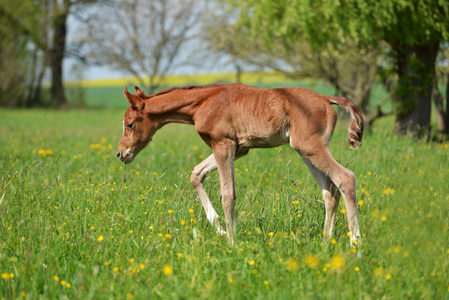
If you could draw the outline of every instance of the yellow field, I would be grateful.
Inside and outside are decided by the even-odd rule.
[[[171,86],[181,86],[189,84],[194,84],[201,85],[218,82],[236,82],[236,75],[232,73],[210,73],[208,74],[197,74],[175,75],[168,75],[164,81],[164,85]],[[84,80],[80,82],[71,82],[67,83],[67,87],[74,86],[79,86],[87,88],[90,87],[108,87],[125,86],[129,84],[139,82],[135,77],[122,77],[124,78],[108,79]],[[255,73],[242,73],[242,82],[248,84],[263,84],[284,83],[289,81],[283,75],[270,72],[259,72]],[[145,80],[145,84],[148,85],[148,80]]]

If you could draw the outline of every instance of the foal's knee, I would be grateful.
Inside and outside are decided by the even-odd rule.
[[[196,188],[201,184],[201,180],[200,175],[195,172],[195,170],[193,170],[190,178],[190,182],[194,188]]]

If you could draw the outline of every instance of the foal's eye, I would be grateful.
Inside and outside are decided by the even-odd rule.
[[[134,123],[131,123],[127,125],[127,128],[132,129],[134,125]]]

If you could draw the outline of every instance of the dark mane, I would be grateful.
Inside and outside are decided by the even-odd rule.
[[[201,85],[203,86],[192,85],[181,87],[173,87],[161,90],[153,96],[157,96],[169,93],[176,90],[184,90],[201,89],[208,88],[219,87],[227,85],[228,84],[213,83],[215,84]]]

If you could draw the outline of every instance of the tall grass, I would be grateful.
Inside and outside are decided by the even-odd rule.
[[[181,125],[167,125],[131,165],[122,165],[114,156],[122,130],[123,110],[108,109],[59,112],[38,110],[24,111],[0,111],[0,298],[76,298],[80,299],[225,298],[249,299],[330,298],[444,299],[449,297],[449,200],[447,184],[449,173],[448,144],[431,144],[392,135],[392,118],[378,122],[372,134],[367,134],[359,152],[347,148],[346,121],[340,121],[331,143],[331,151],[337,159],[357,174],[359,212],[364,243],[357,249],[350,249],[344,205],[340,204],[334,238],[328,246],[322,242],[324,209],[319,189],[298,155],[287,146],[263,150],[255,150],[236,162],[237,218],[237,243],[231,246],[225,238],[216,235],[206,218],[199,201],[189,182],[191,168],[212,152],[202,142],[192,127]],[[212,173],[206,181],[206,188],[219,214],[223,215],[219,201],[218,174]]]

